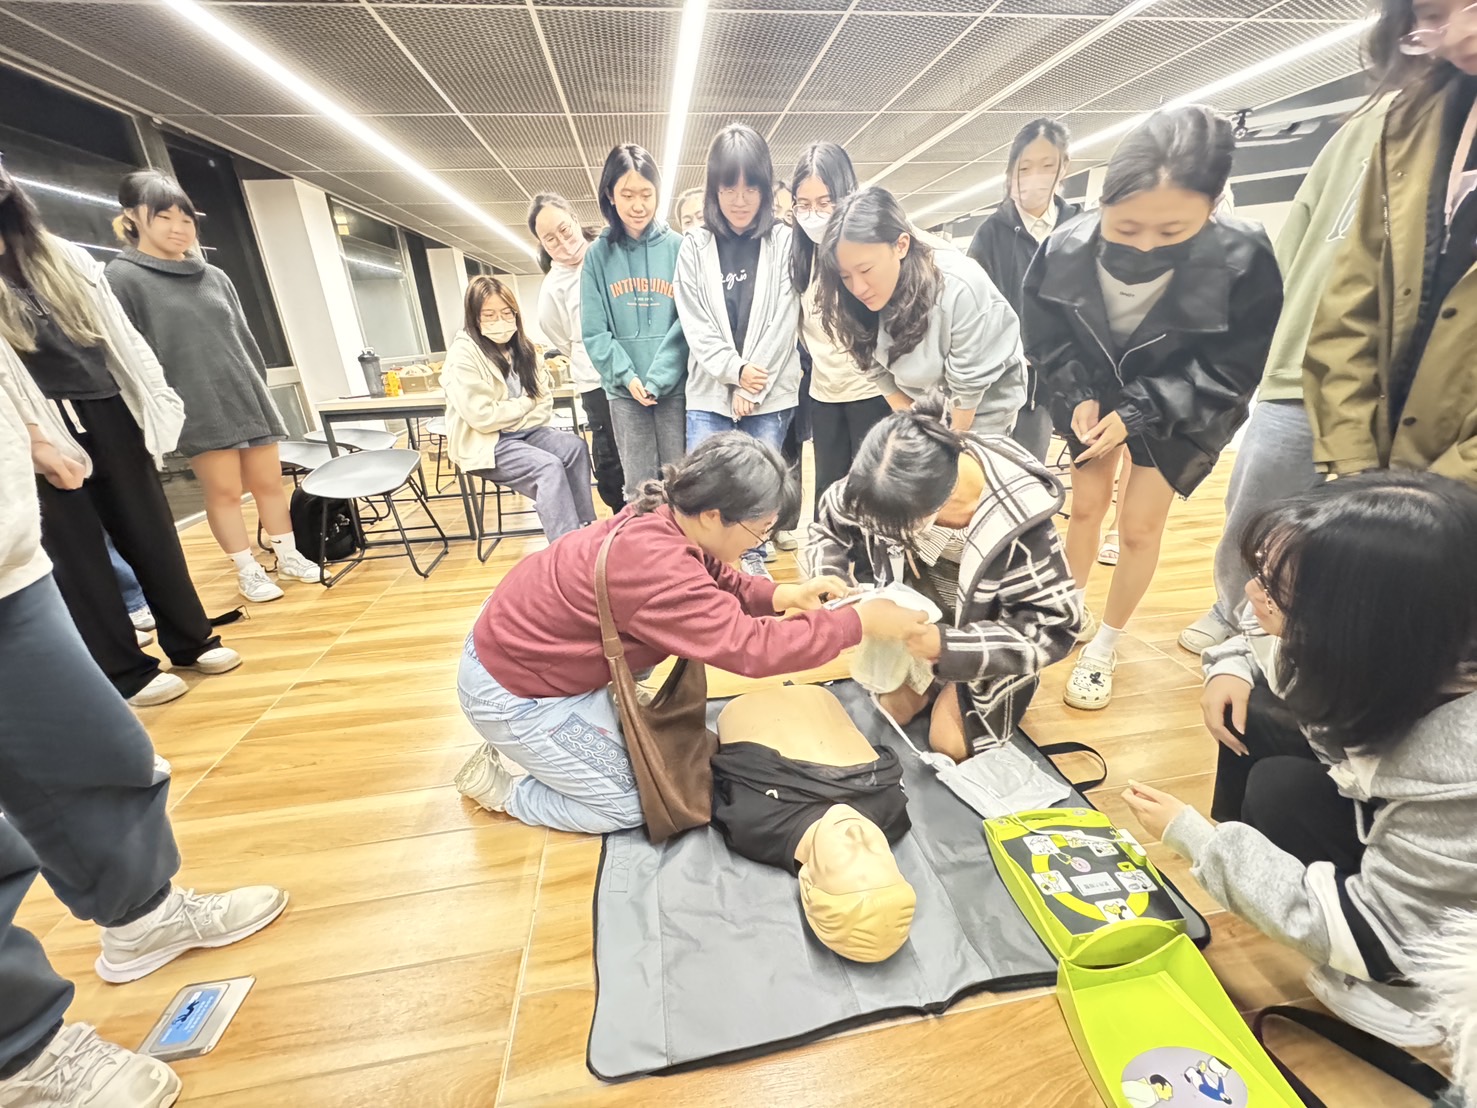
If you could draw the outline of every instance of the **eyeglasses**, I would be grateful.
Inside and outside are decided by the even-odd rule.
[[[1433,54],[1442,47],[1449,32],[1460,23],[1463,26],[1470,26],[1477,18],[1477,4],[1472,4],[1459,10],[1444,24],[1438,27],[1425,27],[1419,28],[1401,37],[1399,41],[1399,52],[1409,56],[1423,56]]]
[[[737,186],[724,186],[718,190],[720,198],[727,201],[741,200],[754,201],[760,197],[760,188],[752,186],[746,186],[741,188]]]
[[[808,214],[815,212],[828,215],[834,212],[834,204],[831,199],[827,198],[813,203],[806,201],[796,201],[794,205],[794,213],[799,214]]]
[[[745,523],[740,521],[736,524],[745,531],[760,544],[767,543],[770,539],[775,529],[775,524],[771,524],[763,533],[757,533]]]
[[[479,321],[483,323],[488,323],[500,321],[505,322],[516,322],[516,314],[512,308],[505,308],[499,312],[487,311],[482,312],[479,317]]]

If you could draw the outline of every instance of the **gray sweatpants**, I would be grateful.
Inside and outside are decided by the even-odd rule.
[[[573,433],[549,427],[541,427],[528,431],[501,434],[495,447],[495,468],[473,472],[509,487],[533,500],[549,543],[595,519],[591,482],[591,467],[588,448],[583,438]]]
[[[655,406],[644,406],[628,395],[610,397],[612,421],[625,478],[625,495],[628,503],[635,500],[644,481],[660,478],[662,467],[678,462],[686,454],[686,411],[685,396],[680,394],[661,398]]]
[[[1258,403],[1249,421],[1233,467],[1225,503],[1227,511],[1225,527],[1215,553],[1213,571],[1218,598],[1210,613],[1233,633],[1239,633],[1239,612],[1245,602],[1244,590],[1253,572],[1241,557],[1240,544],[1249,524],[1260,512],[1278,501],[1313,489],[1321,480],[1312,459],[1313,437],[1304,405],[1298,401],[1268,401]]]
[[[141,724],[90,656],[72,622],[51,575],[0,600],[0,811],[6,819],[0,823],[0,1074],[50,1039],[72,997],[72,986],[52,971],[36,938],[14,925],[15,911],[38,869],[73,915],[108,927],[132,922],[164,901],[180,862],[167,815],[168,777],[156,771],[155,751]]]

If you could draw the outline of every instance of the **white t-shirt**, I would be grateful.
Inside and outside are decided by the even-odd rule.
[[[1059,208],[1054,196],[1044,212],[1040,217],[1033,217],[1016,207],[1026,229],[1038,243],[1044,241],[1056,227]]]
[[[806,347],[812,358],[810,393],[813,399],[827,403],[845,403],[881,396],[881,388],[867,378],[850,354],[833,343],[822,325],[817,304],[818,282],[813,279],[802,297],[802,319],[801,333]]]
[[[572,266],[554,262],[541,287],[538,303],[539,326],[551,344],[570,359],[570,379],[578,391],[587,392],[601,387],[601,379],[587,352],[583,341],[580,299],[583,261]]]
[[[1173,277],[1173,269],[1147,282],[1130,285],[1115,279],[1099,262],[1096,266],[1111,334],[1120,350],[1125,346],[1139,325],[1160,299]]]

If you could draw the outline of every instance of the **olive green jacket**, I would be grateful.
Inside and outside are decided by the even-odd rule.
[[[1314,460],[1322,471],[1343,475],[1373,468],[1394,467],[1432,471],[1477,485],[1477,265],[1461,278],[1438,311],[1433,330],[1419,362],[1398,427],[1391,429],[1387,398],[1390,375],[1416,332],[1427,256],[1428,190],[1446,186],[1435,178],[1447,92],[1420,88],[1403,92],[1390,109],[1365,180],[1354,222],[1316,316],[1304,361],[1305,402],[1314,434]]]

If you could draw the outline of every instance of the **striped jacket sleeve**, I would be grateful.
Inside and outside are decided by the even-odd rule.
[[[941,680],[970,681],[1005,675],[1031,676],[1070,653],[1082,619],[1082,609],[1066,559],[1060,534],[1048,519],[1013,540],[1004,572],[996,579],[987,574],[975,587],[968,608],[999,613],[996,618],[944,630],[936,671]]]

